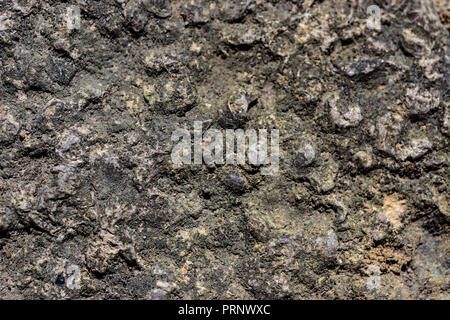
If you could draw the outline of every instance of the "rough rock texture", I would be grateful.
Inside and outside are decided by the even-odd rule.
[[[0,299],[213,299],[218,298],[273,299],[450,299],[449,182],[449,10],[447,1],[415,0],[333,1],[217,0],[166,1],[162,0],[0,0]],[[280,129],[280,170],[266,177],[251,165],[197,165],[173,166],[170,160],[171,134],[178,127],[191,129],[199,119],[212,128]],[[367,6],[374,4],[381,8],[381,29],[367,28]],[[69,5],[80,7],[81,27],[70,29],[65,16]]]

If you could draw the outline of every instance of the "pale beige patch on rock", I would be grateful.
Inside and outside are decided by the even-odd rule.
[[[388,222],[392,225],[395,230],[399,229],[403,225],[402,218],[407,210],[407,201],[401,198],[402,197],[398,194],[395,193],[391,195],[385,195],[382,210],[380,213],[380,220]]]

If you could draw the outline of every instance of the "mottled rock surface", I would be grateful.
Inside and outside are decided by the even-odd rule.
[[[0,299],[450,299],[449,173],[449,9],[447,1],[415,0],[378,1],[252,0],[201,0],[179,1],[149,0],[0,0]],[[262,175],[253,165],[187,165],[175,167],[170,160],[171,134],[177,128],[193,129],[194,121],[204,121],[204,129],[278,129],[280,133],[280,167],[274,175]],[[369,28],[367,7],[374,4],[381,8],[380,28]],[[79,7],[81,21],[67,19],[69,6]]]

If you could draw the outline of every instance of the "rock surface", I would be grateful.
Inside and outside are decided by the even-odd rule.
[[[372,1],[220,0],[167,1],[163,0],[22,0],[0,2],[0,299],[432,299],[450,299],[449,254],[449,122],[449,13],[443,1],[419,0],[376,1],[381,10],[380,29],[368,28],[366,11]],[[267,177],[252,165],[187,165],[176,167],[170,162],[171,134],[178,128],[193,128],[194,121],[204,121],[204,129],[278,129],[280,134],[280,169]],[[67,20],[70,6],[79,7],[80,19]]]

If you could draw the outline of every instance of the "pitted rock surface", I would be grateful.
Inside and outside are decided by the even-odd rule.
[[[449,257],[449,129],[449,10],[447,1],[417,0],[378,1],[252,0],[66,0],[0,0],[0,299],[450,299]],[[176,167],[170,162],[172,132],[179,128],[193,129],[194,121],[203,121],[204,129],[278,129],[280,134],[280,165],[274,175],[263,175],[253,165],[187,165]],[[367,27],[367,6],[378,5],[381,11],[380,30]],[[68,23],[68,6],[80,8],[79,25]]]

